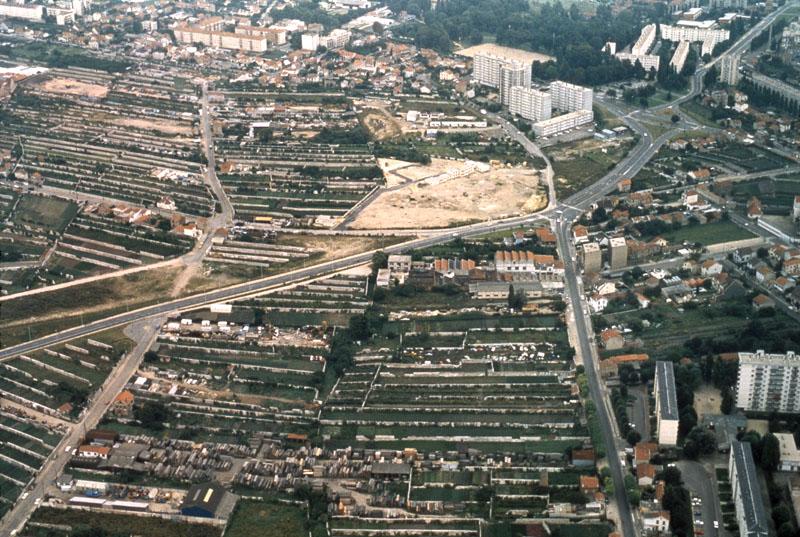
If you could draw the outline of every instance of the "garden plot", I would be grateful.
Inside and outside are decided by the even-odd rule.
[[[0,407],[0,492],[0,517],[11,508],[22,490],[30,481],[60,440],[60,434],[54,431],[15,414],[6,408]]]
[[[330,325],[346,325],[351,315],[363,312],[368,306],[367,288],[368,282],[366,276],[339,274],[284,291],[280,291],[249,300],[247,304],[265,310],[265,319],[276,326],[293,327],[309,325],[320,325],[324,322]]]
[[[331,226],[384,180],[364,135],[358,135],[358,117],[349,100],[338,96],[320,97],[300,94],[273,95],[242,92],[213,93],[219,130],[215,145],[220,177],[239,218],[247,220],[280,219],[296,219],[307,225]]]
[[[121,355],[129,349],[130,341],[118,332],[112,331],[31,353],[22,355],[12,360],[0,364],[0,397],[44,414],[68,419],[79,414],[90,394],[102,384]]]
[[[300,157],[296,168],[269,168],[269,171],[247,171],[239,174],[221,173],[219,177],[233,204],[238,218],[258,221],[266,219],[298,219],[310,224],[317,223],[324,224],[331,219],[342,217],[382,181],[380,170],[374,167],[342,168],[327,170],[316,167],[307,167],[303,164],[305,157]]]
[[[400,519],[374,519],[335,517],[330,522],[330,531],[331,537],[355,537],[369,535],[376,537],[396,535],[402,535],[412,537],[425,537],[431,535],[440,535],[444,537],[477,537],[479,533],[479,521],[475,520],[441,519],[428,520]]]
[[[180,88],[131,73],[113,76],[86,70],[59,70],[38,83],[64,86],[67,80],[76,91],[69,94],[43,93],[23,84],[8,105],[8,118],[0,128],[0,138],[18,140],[22,157],[17,174],[51,186],[153,207],[165,194],[173,197],[179,211],[200,216],[211,214],[211,197],[198,175],[202,153],[198,135],[197,99],[190,88]],[[150,174],[154,168],[174,169],[189,180],[162,180]],[[78,89],[96,87],[109,87],[106,95],[85,96]]]
[[[587,433],[578,423],[574,374],[567,362],[553,354],[540,358],[516,347],[504,350],[503,360],[466,358],[464,350],[443,359],[439,350],[421,351],[422,359],[411,362],[406,357],[399,362],[387,362],[389,357],[367,351],[356,357],[357,365],[347,370],[327,400],[320,419],[323,435],[328,436],[333,445],[375,446],[396,449],[412,445],[421,451],[457,449],[461,445],[488,452],[514,451],[524,453],[552,454],[559,459],[567,448],[583,444]],[[516,364],[529,363],[531,369],[494,367],[508,360]],[[536,370],[537,361],[542,367]]]
[[[264,268],[268,268],[272,265],[285,265],[293,261],[302,261],[307,260],[317,252],[298,246],[282,245],[271,242],[257,242],[250,240],[246,241],[226,238],[220,243],[212,245],[209,255],[205,258],[206,262],[244,265]]]
[[[198,431],[208,435],[265,432],[278,439],[289,433],[308,434],[318,414],[319,387],[324,376],[326,347],[322,342],[295,334],[292,342],[306,346],[287,346],[288,337],[281,339],[272,331],[261,329],[255,338],[239,341],[220,334],[213,338],[165,333],[160,336],[155,349],[159,360],[146,364],[129,386],[138,403],[155,400],[167,403],[172,412],[169,425],[173,429]]]
[[[91,265],[94,272],[140,266],[183,254],[193,248],[194,242],[191,238],[176,235],[149,225],[132,225],[114,218],[85,212],[72,221],[62,236],[55,251],[54,263],[70,268],[78,268],[78,264]]]

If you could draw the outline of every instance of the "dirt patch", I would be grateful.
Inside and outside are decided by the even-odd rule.
[[[361,121],[364,126],[370,133],[375,140],[384,140],[396,137],[402,134],[401,127],[393,117],[386,111],[382,109],[367,109],[361,117]]]
[[[322,252],[322,257],[317,257],[314,262],[317,263],[350,256],[363,252],[388,246],[408,239],[401,237],[367,237],[340,235],[318,235],[284,234],[278,236],[277,243],[287,245],[302,246],[314,251]]]
[[[38,85],[38,88],[45,92],[51,93],[82,96],[99,99],[105,98],[109,91],[107,86],[99,84],[94,84],[68,78],[51,78]]]
[[[192,264],[185,267],[176,278],[173,284],[170,296],[173,298],[179,297],[184,291],[189,283],[198,272],[200,268],[200,264]]]
[[[520,215],[543,209],[547,204],[547,193],[539,184],[539,172],[529,168],[490,167],[484,164],[435,159],[429,167],[408,163],[403,167],[399,161],[388,161],[385,170],[389,190],[377,197],[356,219],[350,227],[354,229],[372,229],[437,228],[468,222]]]
[[[706,415],[719,415],[721,412],[720,408],[721,402],[721,397],[720,390],[712,386],[704,385],[694,392],[694,408],[698,416],[698,421],[702,420],[702,417]]]
[[[116,125],[144,130],[156,130],[166,134],[192,136],[192,128],[190,124],[162,119],[117,118],[110,122]]]

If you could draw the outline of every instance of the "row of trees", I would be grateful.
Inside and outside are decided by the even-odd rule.
[[[436,10],[430,11],[428,0],[393,0],[388,3],[394,9],[406,9],[424,20],[425,24],[417,23],[407,25],[397,31],[414,40],[418,47],[450,52],[453,40],[468,45],[482,43],[486,36],[492,36],[499,44],[545,52],[556,57],[557,62],[537,67],[536,75],[548,79],[561,79],[581,84],[596,85],[643,75],[644,71],[600,51],[608,40],[627,45],[638,37],[643,20],[666,20],[668,15],[665,4],[637,5],[614,16],[609,5],[600,5],[593,16],[585,16],[575,4],[568,10],[560,3],[546,3],[534,8],[525,0],[451,0],[439,3]]]

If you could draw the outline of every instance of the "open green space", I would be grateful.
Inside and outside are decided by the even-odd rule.
[[[30,225],[61,233],[77,212],[79,207],[73,202],[52,197],[36,196],[24,196],[19,202],[14,212],[14,220],[21,225]]]
[[[557,197],[562,200],[579,191],[602,178],[626,155],[634,143],[630,141],[605,148],[605,152],[601,149],[595,149],[583,151],[566,159],[558,159],[550,158],[554,173],[554,179]]]
[[[229,537],[249,537],[258,535],[260,537],[289,537],[305,535],[305,511],[298,506],[249,500],[240,500],[230,520],[225,535]]]
[[[714,244],[747,239],[755,237],[754,233],[742,228],[730,220],[721,220],[721,221],[700,225],[689,225],[676,230],[665,233],[661,236],[672,243],[700,243],[706,246]]]

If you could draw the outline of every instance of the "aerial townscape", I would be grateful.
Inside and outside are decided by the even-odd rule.
[[[0,0],[0,537],[800,537],[800,0]]]

